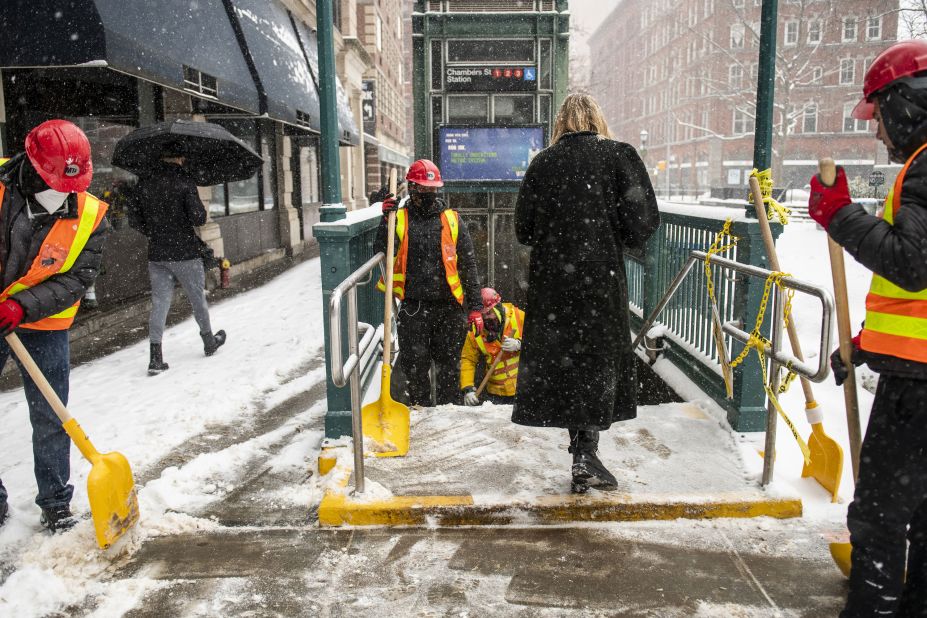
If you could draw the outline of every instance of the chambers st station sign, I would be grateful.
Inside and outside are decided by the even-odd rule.
[[[450,91],[533,91],[537,89],[537,67],[484,67],[448,66],[445,71],[445,90]]]

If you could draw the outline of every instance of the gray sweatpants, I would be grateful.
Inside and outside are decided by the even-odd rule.
[[[171,304],[175,282],[179,282],[192,307],[193,313],[201,334],[212,333],[205,292],[205,272],[202,259],[193,260],[162,262],[148,262],[148,266],[152,295],[152,306],[149,324],[149,333],[150,343],[157,344],[161,343],[167,317]]]

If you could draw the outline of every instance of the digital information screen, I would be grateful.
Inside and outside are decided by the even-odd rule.
[[[544,146],[544,132],[541,126],[525,127],[439,127],[440,168],[443,179],[447,181],[521,181],[531,160]]]

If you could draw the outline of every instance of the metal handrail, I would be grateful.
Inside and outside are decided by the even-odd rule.
[[[817,297],[822,303],[821,334],[818,356],[819,362],[816,371],[796,357],[780,350],[783,326],[783,293],[778,285],[771,292],[773,296],[771,337],[763,352],[770,359],[771,369],[769,390],[777,393],[780,381],[779,368],[783,366],[815,382],[821,382],[827,377],[829,370],[828,362],[831,347],[832,325],[835,303],[831,294],[826,288],[790,277],[784,277],[779,280],[783,287]],[[649,317],[644,321],[631,349],[636,350],[646,334],[697,262],[709,262],[715,267],[766,280],[771,275],[772,271],[726,259],[700,251],[691,251],[687,260]],[[765,487],[772,481],[777,427],[777,411],[770,400],[767,404],[766,430],[762,483]],[[731,322],[725,322],[721,327],[725,333],[746,345],[750,340],[750,334]]]
[[[832,295],[826,288],[791,277],[782,277],[781,282],[784,287],[818,298],[822,303],[821,336],[819,344],[817,368],[813,368],[793,355],[776,349],[771,345],[764,346],[764,354],[775,360],[779,364],[814,382],[823,382],[829,374],[828,360],[832,343],[832,325],[834,310],[834,300]],[[691,251],[686,262],[671,283],[666,292],[651,314],[643,323],[631,349],[637,349],[644,337],[683,282],[696,263],[708,261],[715,267],[766,280],[773,271],[741,263],[700,251]],[[726,322],[721,326],[724,332],[745,345],[750,341],[750,335],[733,322]]]
[[[384,264],[385,253],[380,252],[351,274],[332,291],[329,304],[330,362],[333,383],[339,387],[343,387],[350,382],[355,486],[355,494],[361,494],[365,491],[363,452],[363,431],[362,422],[359,365],[361,360],[372,348],[380,343],[383,331],[369,324],[358,322],[357,299],[357,286],[372,283],[372,276],[366,277],[373,269]],[[342,299],[346,294],[348,302],[347,316],[348,338],[348,359],[344,361],[342,351]],[[363,337],[358,341],[359,330],[363,331]]]

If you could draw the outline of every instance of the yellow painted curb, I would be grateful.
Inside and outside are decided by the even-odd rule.
[[[769,517],[780,518],[801,517],[803,505],[799,499],[756,499],[732,494],[713,501],[686,500],[677,498],[637,500],[626,494],[568,495],[544,496],[532,503],[493,504],[477,505],[471,496],[402,496],[380,501],[359,502],[342,493],[328,492],[318,508],[319,525],[324,526],[409,526],[426,524],[445,526],[504,525],[513,523],[556,524],[575,522],[632,521],[654,520]]]

